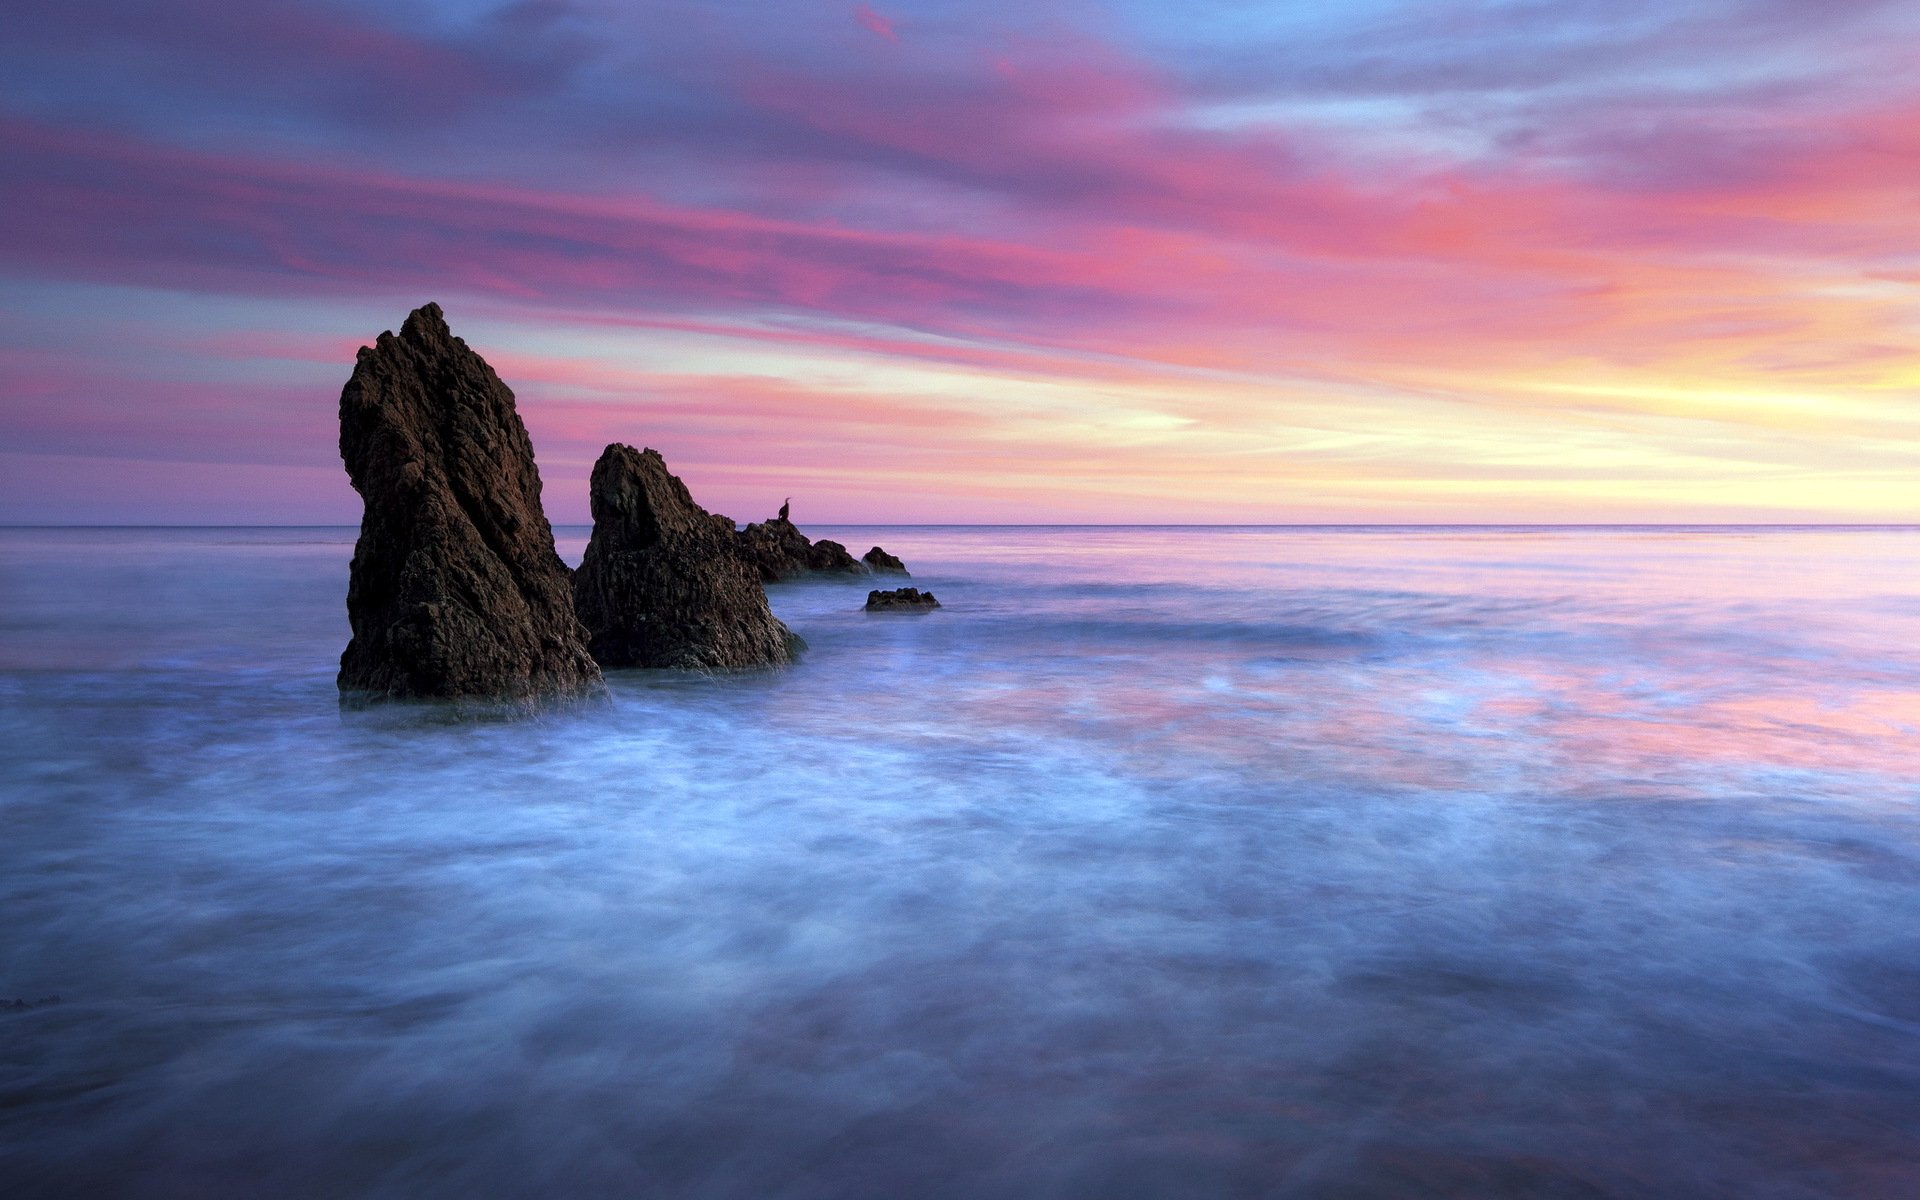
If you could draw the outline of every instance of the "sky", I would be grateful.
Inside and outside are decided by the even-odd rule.
[[[379,0],[11,0],[0,75],[0,523],[352,523],[361,510],[337,459],[337,402],[357,349],[431,299],[514,390],[538,454],[551,519],[586,521],[586,475],[607,441],[656,447],[710,510],[760,520],[791,494],[798,522],[1303,522],[1914,521],[1920,509],[1920,10],[1915,0],[1282,0],[1248,3],[899,3]]]

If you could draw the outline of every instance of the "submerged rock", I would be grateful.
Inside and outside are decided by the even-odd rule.
[[[772,614],[755,569],[740,555],[731,521],[702,510],[656,451],[609,444],[594,467],[591,480],[592,536],[574,579],[574,609],[588,631],[590,653],[602,666],[701,669],[745,668],[790,663],[800,640]]]
[[[809,573],[866,575],[867,569],[839,543],[826,539],[810,542],[785,515],[781,515],[760,523],[750,524],[736,535],[739,553],[757,572],[762,582],[776,582]]]
[[[865,607],[867,612],[924,612],[942,607],[931,591],[923,592],[916,588],[908,587],[899,589],[870,591]]]
[[[340,399],[340,451],[353,486],[364,500],[364,513],[351,567],[347,605],[352,637],[341,659],[338,686],[353,701],[416,697],[523,701],[600,693],[604,685],[573,610],[569,571],[558,555],[541,503],[541,480],[513,395],[481,357],[452,335],[437,304],[428,304],[410,314],[398,335],[383,332],[373,347],[363,347]]]
[[[872,573],[894,573],[902,575],[910,575],[901,559],[888,553],[876,544],[860,559]]]

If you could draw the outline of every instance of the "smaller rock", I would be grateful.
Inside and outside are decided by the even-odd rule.
[[[590,492],[593,532],[573,581],[575,610],[588,636],[588,649],[603,667],[726,670],[781,665],[792,661],[800,640],[772,615],[755,569],[738,555],[732,521],[705,512],[656,451],[610,444],[593,468]]]
[[[864,609],[869,612],[927,612],[942,606],[931,592],[921,592],[918,588],[908,587],[891,590],[871,590]]]
[[[881,573],[910,574],[900,559],[890,554],[876,544],[861,559],[868,569],[877,574]]]
[[[841,544],[827,539],[813,543],[784,516],[777,516],[764,522],[750,524],[736,534],[739,553],[759,574],[763,583],[771,583],[811,574],[866,575],[870,571]]]
[[[824,573],[867,574],[867,568],[854,558],[844,545],[828,539],[822,539],[813,543],[808,553],[807,564],[810,571]]]

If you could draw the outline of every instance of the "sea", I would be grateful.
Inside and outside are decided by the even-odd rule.
[[[43,1198],[698,1198],[702,1200],[926,1200],[1494,1197],[1792,1200],[1920,1197],[1920,529],[1881,527],[812,527],[808,534],[898,553],[944,607],[927,615],[864,613],[865,578],[771,586],[772,607],[810,646],[793,668],[740,674],[612,673],[610,702],[521,720],[454,721],[433,705],[342,713],[335,688],[352,528],[3,529],[0,533],[0,1196]],[[559,529],[561,555],[576,563],[588,530]]]

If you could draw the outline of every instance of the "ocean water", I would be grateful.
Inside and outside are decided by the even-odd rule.
[[[31,1197],[690,1197],[735,1200],[1088,1197],[1916,1197],[1920,1175],[1920,529],[1276,529],[814,528],[808,532],[898,552],[947,607],[927,616],[866,616],[863,581],[786,584],[769,594],[812,649],[795,669],[726,677],[617,673],[611,705],[519,723],[449,724],[412,709],[343,718],[334,693],[351,529],[13,530],[0,532],[0,1039],[0,1196]],[[586,531],[562,529],[561,552],[576,562]]]

